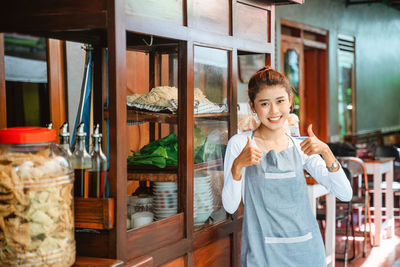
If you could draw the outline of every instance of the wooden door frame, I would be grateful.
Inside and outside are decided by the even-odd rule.
[[[59,129],[66,119],[66,93],[64,79],[64,52],[63,41],[52,39],[47,39],[47,70],[48,76],[49,96],[50,120],[53,124],[53,129]],[[7,127],[7,111],[5,70],[4,53],[4,34],[0,32],[0,129]]]
[[[59,129],[66,120],[66,101],[65,103],[66,95],[64,79],[64,52],[63,41],[58,40],[54,39],[47,39],[47,67],[48,75],[49,95],[50,115],[50,119],[53,124],[53,129]]]
[[[305,96],[304,95],[304,58],[303,45],[300,38],[291,37],[287,36],[281,36],[281,59],[285,58],[284,57],[284,53],[288,50],[291,49],[296,51],[299,56],[299,82],[297,90],[298,90],[299,98],[299,104],[304,103]],[[305,112],[302,112],[300,108],[299,117],[300,124],[299,127],[301,129],[305,129],[306,125],[305,124]],[[284,64],[281,64],[281,70],[283,74],[284,72]]]
[[[320,99],[321,104],[319,109],[321,126],[319,137],[322,140],[326,142],[329,140],[329,97],[328,52],[328,31],[324,29],[304,24],[283,19],[281,19],[281,27],[284,26],[299,30],[299,36],[290,36],[281,34],[281,70],[284,71],[283,66],[283,57],[285,49],[290,46],[284,43],[292,43],[292,45],[296,44],[301,46],[299,57],[299,67],[300,77],[299,86],[300,116],[300,130],[301,134],[307,134],[306,128],[307,126],[305,108],[302,104],[305,98],[305,79],[304,48],[305,46],[317,49],[322,51],[322,58],[319,60],[320,64],[324,66],[324,69],[320,71],[319,75],[323,81],[321,84],[321,95],[323,99]],[[305,32],[309,32],[317,35],[322,38],[319,40],[312,40],[305,38]]]

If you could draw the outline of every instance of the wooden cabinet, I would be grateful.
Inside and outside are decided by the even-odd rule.
[[[199,171],[213,170],[207,174],[213,177],[222,174],[222,157],[199,163],[195,160],[196,126],[209,135],[213,131],[224,143],[237,132],[237,102],[238,54],[265,54],[267,61],[274,62],[274,6],[260,1],[211,1],[181,0],[155,1],[131,0],[127,1],[107,0],[98,0],[87,3],[76,0],[42,1],[38,3],[26,0],[9,2],[8,7],[0,10],[0,32],[19,32],[93,44],[97,66],[95,70],[95,123],[102,123],[105,117],[109,122],[109,165],[110,195],[115,201],[114,229],[95,232],[76,233],[77,255],[121,259],[129,266],[239,266],[241,219],[238,215],[229,216],[223,212],[219,220],[195,225],[194,215],[196,211],[193,203],[196,198],[196,187],[195,178]],[[157,174],[177,182],[177,214],[136,229],[127,230],[127,193],[134,180],[157,181]],[[138,168],[130,169],[127,163],[128,147],[137,149],[151,141],[156,140],[173,131],[178,137],[178,163],[176,167],[155,173],[148,170]],[[176,113],[155,113],[127,108],[126,96],[133,93],[143,93],[158,85],[172,85],[178,88]],[[195,110],[195,87],[200,88],[206,96],[214,102],[226,105],[226,110],[211,114],[198,114]],[[106,87],[103,67],[104,48],[108,49],[108,75],[109,105],[105,108],[103,95]],[[128,126],[127,122],[146,122],[141,126]],[[248,21],[249,17],[258,19],[256,25]],[[167,58],[174,53],[175,63]],[[151,179],[145,172],[155,174]],[[171,74],[172,67],[177,74]],[[297,3],[302,1],[284,1]]]

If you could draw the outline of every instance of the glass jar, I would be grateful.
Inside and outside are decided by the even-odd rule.
[[[71,266],[75,261],[75,251],[73,205],[73,173],[70,162],[66,159],[60,147],[54,143],[56,139],[56,133],[54,129],[34,127],[17,127],[0,130],[0,262],[0,266]]]

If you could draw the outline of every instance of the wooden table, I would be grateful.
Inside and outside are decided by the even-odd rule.
[[[335,226],[336,226],[335,222],[336,212],[336,200],[335,196],[329,193],[326,188],[319,184],[315,184],[313,185],[308,185],[308,192],[311,206],[315,216],[316,214],[317,202],[317,198],[322,197],[320,196],[326,195],[326,217],[325,240],[325,246],[326,258],[327,266],[334,267],[335,265],[335,240],[336,230]]]
[[[394,158],[381,158],[373,160],[365,160],[364,162],[366,169],[367,174],[373,175],[373,189],[374,223],[375,227],[374,238],[374,246],[380,246],[381,240],[383,236],[382,229],[387,229],[387,237],[390,238],[394,236],[394,227],[393,204],[393,192],[392,188],[393,176],[393,164]],[[386,174],[386,195],[385,199],[386,205],[386,219],[383,223],[382,214],[382,190],[381,186],[382,178],[383,174]]]

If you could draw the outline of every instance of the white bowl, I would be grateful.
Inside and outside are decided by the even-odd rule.
[[[168,205],[172,204],[177,205],[178,202],[177,199],[160,199],[160,200],[154,203],[153,206],[154,207],[162,205]]]
[[[173,208],[177,207],[178,204],[177,201],[175,202],[170,202],[160,203],[153,205],[153,209],[168,208]]]
[[[195,176],[194,179],[195,182],[202,181],[211,181],[211,176],[205,176],[199,177],[201,176]]]
[[[158,195],[154,195],[154,200],[156,201],[160,200],[173,199],[177,199],[177,194],[156,194]]]
[[[211,191],[206,192],[208,191],[204,192],[195,192],[194,195],[194,199],[212,199],[213,196]]]
[[[213,207],[212,203],[200,203],[202,204],[198,204],[194,205],[194,209],[196,210],[203,209],[209,209],[209,210],[213,208]]]
[[[177,214],[177,212],[173,213],[164,213],[156,214],[155,217],[159,219],[160,218],[167,218],[173,216]]]
[[[203,180],[199,180],[201,181],[196,181],[195,180],[194,185],[210,185],[211,183],[211,181]]]
[[[194,214],[194,224],[197,226],[203,224],[207,221],[211,214],[212,213],[208,212],[206,213],[200,213]]]
[[[172,183],[170,184],[153,184],[152,186],[153,188],[158,187],[168,187],[175,188],[177,187],[177,183]]]
[[[210,188],[211,186],[211,184],[209,183],[195,183],[194,186],[194,188],[201,188],[205,187]]]
[[[214,205],[213,204],[213,202],[211,201],[198,201],[194,202],[194,207],[210,206]]]
[[[177,194],[177,190],[175,189],[169,190],[171,189],[168,189],[164,190],[153,190],[153,194]]]
[[[176,213],[177,211],[177,207],[175,208],[162,208],[154,209],[154,213],[156,214],[167,213]]]
[[[213,206],[201,206],[203,207],[198,207],[194,208],[194,213],[195,215],[201,213],[205,213],[212,212],[213,210]]]
[[[134,228],[138,228],[146,225],[151,223],[153,221],[154,215],[152,212],[138,212],[131,215],[131,224],[133,227]]]
[[[177,203],[177,198],[168,198],[162,197],[158,199],[156,200],[158,201],[154,202],[153,206],[159,204],[173,203]]]
[[[177,191],[177,187],[153,187],[152,190],[153,192],[158,191],[164,191],[168,190],[172,191],[173,190]]]
[[[195,188],[194,193],[195,194],[207,194],[212,193],[212,190],[209,188],[205,188],[199,189]]]
[[[164,187],[171,188],[177,188],[177,183],[175,182],[158,182],[160,183],[155,183],[151,186],[154,188],[166,188]]]
[[[154,209],[154,212],[165,210],[174,210],[176,211],[178,207],[177,205],[163,205],[161,206],[160,206]]]

